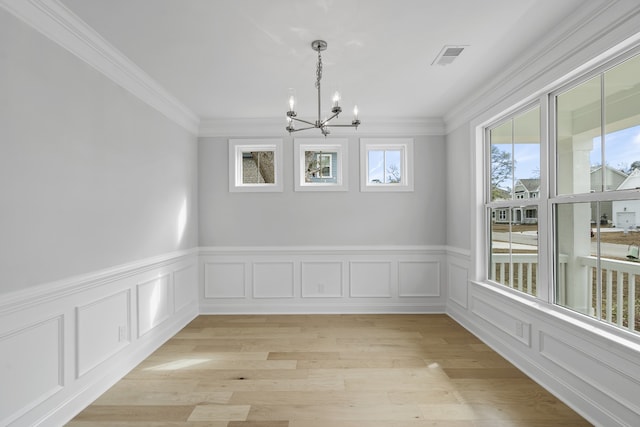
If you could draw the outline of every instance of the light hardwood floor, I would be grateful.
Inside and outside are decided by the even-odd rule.
[[[67,425],[74,427],[126,427],[138,426],[161,427],[198,426],[221,427],[412,427],[435,426],[457,427],[556,426],[590,426],[586,421],[445,315],[280,315],[276,316],[199,316]]]

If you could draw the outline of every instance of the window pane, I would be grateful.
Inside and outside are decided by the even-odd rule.
[[[275,176],[274,151],[255,151],[251,152],[242,152],[242,184],[255,184],[264,183],[271,184],[275,183]]]
[[[514,174],[515,180],[531,180],[524,183],[528,191],[526,198],[531,198],[530,192],[538,192],[540,173],[540,109],[537,107],[514,118],[513,123],[513,132]]]
[[[332,155],[330,154],[322,154],[320,157],[320,176],[323,178],[328,178],[332,177]]]
[[[385,183],[390,183],[392,184],[401,182],[402,171],[401,170],[401,150],[385,150]]]
[[[559,205],[556,210],[557,253],[555,262],[556,266],[556,303],[570,309],[631,330],[640,331],[640,288],[634,284],[640,280],[640,249],[639,245],[640,239],[636,217],[640,220],[640,199],[623,201],[570,203]],[[612,211],[613,218],[619,218],[619,222],[615,220],[612,223],[599,219],[608,211]]]
[[[490,279],[504,285],[535,296],[538,271],[538,244],[537,205],[528,207],[508,208],[496,208],[491,211],[492,220],[491,225],[491,246]]]
[[[635,188],[639,186],[638,180],[635,176],[623,184],[627,175],[635,168],[640,168],[640,56],[636,56],[604,73],[606,127],[604,141],[605,163],[610,169],[603,174],[604,182],[602,186],[605,191],[611,190]]]
[[[368,150],[368,179],[369,183],[377,183],[379,184],[384,183],[384,173],[385,169],[384,156],[384,151],[380,150]]]
[[[593,189],[592,182],[602,182],[602,149],[599,138],[601,134],[601,93],[600,76],[597,76],[556,97],[557,177],[557,188],[558,194],[565,194],[588,193],[592,190],[597,191],[602,191],[602,186]]]
[[[491,201],[512,199],[513,179],[513,146],[512,142],[513,136],[513,125],[511,119],[509,121],[495,128],[490,131],[490,153],[491,167],[490,174],[491,196]]]
[[[337,160],[338,152],[309,151],[305,151],[305,183],[337,183],[337,178],[334,173],[337,169]]]

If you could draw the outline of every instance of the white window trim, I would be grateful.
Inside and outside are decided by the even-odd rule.
[[[229,192],[283,192],[283,164],[282,159],[283,143],[283,139],[229,139]],[[267,183],[245,184],[242,181],[242,153],[251,151],[274,151],[274,183]]]
[[[411,138],[360,138],[360,192],[393,192],[397,191],[404,192],[409,192],[414,191],[414,175],[413,171],[414,159],[413,151],[414,140]],[[369,164],[368,163],[368,152],[374,150],[401,150],[401,179],[400,183],[387,184],[383,183],[370,183],[368,179]]]
[[[295,178],[294,187],[295,191],[348,191],[348,182],[346,170],[346,165],[348,165],[347,144],[348,140],[345,138],[330,139],[320,138],[304,138],[300,139],[296,138],[294,141],[294,174]],[[336,170],[332,170],[332,174],[336,177],[336,182],[305,182],[305,151],[316,151],[326,153],[336,153],[337,157],[337,165]]]

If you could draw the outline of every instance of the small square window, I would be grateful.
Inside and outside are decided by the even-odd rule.
[[[360,143],[361,159],[361,191],[413,191],[413,139],[402,138],[400,139],[361,139]]]
[[[346,139],[317,139],[295,139],[294,144],[294,173],[296,177],[295,186],[295,191],[347,191],[347,185],[345,169],[347,161]]]
[[[282,139],[265,139],[263,140],[229,140],[229,192],[282,192]]]

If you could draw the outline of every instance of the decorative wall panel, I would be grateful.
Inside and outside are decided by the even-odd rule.
[[[444,311],[446,295],[441,272],[445,259],[443,249],[439,247],[223,247],[200,248],[202,270],[200,310],[202,314],[275,313],[360,313],[367,312],[390,313],[440,313]]]
[[[244,298],[246,295],[245,287],[246,277],[246,268],[244,262],[207,262],[204,266],[204,294],[205,298]]]
[[[174,312],[179,312],[185,307],[194,302],[197,298],[197,291],[192,284],[197,283],[197,269],[195,265],[190,265],[175,271],[173,274],[174,308]]]
[[[254,298],[290,298],[294,297],[294,262],[258,262],[253,264],[253,294]]]
[[[11,421],[42,402],[52,395],[62,389],[64,376],[63,367],[63,317],[59,316],[38,323],[29,325],[17,330],[0,335],[0,425],[8,425]]]
[[[468,272],[466,268],[451,262],[448,265],[448,289],[449,299],[464,308],[467,308],[468,304]]]
[[[166,274],[161,276],[137,285],[138,317],[138,336],[140,337],[161,323],[169,317],[172,311],[170,306],[169,285],[169,275]]]
[[[130,342],[130,318],[131,294],[130,290],[126,289],[115,294],[106,296],[90,303],[77,307],[76,312],[77,338],[77,376],[81,377],[104,361],[108,359]]]
[[[303,261],[301,264],[302,284],[302,297],[309,298],[319,297],[320,298],[332,297],[337,298],[343,296],[343,276],[344,262]]]
[[[440,262],[410,261],[400,261],[398,264],[398,288],[400,297],[439,297],[441,284],[440,277]]]
[[[378,262],[373,262],[355,261],[350,263],[350,296],[358,298],[368,298],[372,297],[377,298],[391,298],[391,263],[382,261]]]

